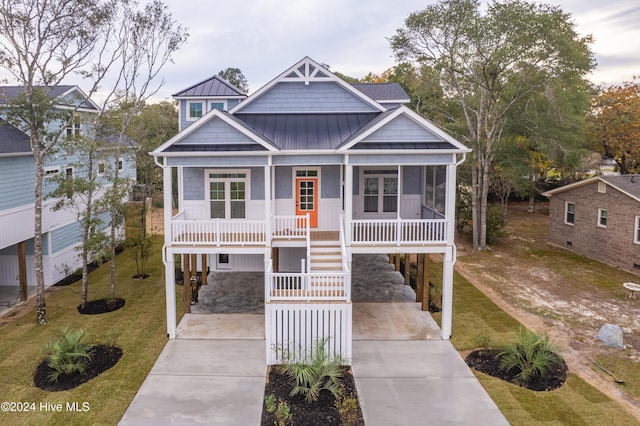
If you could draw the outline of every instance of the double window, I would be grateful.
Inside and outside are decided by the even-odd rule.
[[[208,173],[210,211],[210,218],[216,218],[233,219],[246,217],[246,199],[248,183],[248,172],[210,172]]]
[[[393,213],[397,212],[398,193],[398,183],[397,170],[364,170],[363,176],[364,213]]]
[[[215,109],[226,110],[226,101],[212,101],[207,104],[206,102],[202,101],[187,101],[187,120],[192,121],[196,120],[201,117],[207,112]]]

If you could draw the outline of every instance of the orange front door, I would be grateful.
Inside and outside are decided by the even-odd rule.
[[[318,179],[306,177],[304,178],[296,178],[296,215],[306,215],[308,212],[310,219],[310,227],[318,227],[318,221],[317,209],[318,205]]]

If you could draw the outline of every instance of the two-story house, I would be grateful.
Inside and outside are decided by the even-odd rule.
[[[175,263],[178,257],[201,268],[233,271],[264,270],[265,310],[265,331],[268,365],[280,362],[283,356],[307,350],[316,342],[325,338],[333,351],[351,359],[351,263],[354,253],[437,253],[443,255],[442,338],[449,339],[451,332],[453,270],[456,254],[454,242],[454,210],[457,167],[470,150],[422,116],[403,105],[410,100],[400,86],[394,83],[350,85],[307,56],[246,98],[241,92],[215,77],[179,93],[181,131],[151,153],[164,171],[164,206],[178,205],[177,215],[165,207],[165,244],[163,257],[166,267],[167,323],[169,337],[176,337]],[[173,171],[177,171],[177,200],[173,200]]]
[[[34,202],[35,163],[27,134],[0,118],[0,230],[0,285],[21,287],[24,291],[27,285],[35,285],[34,236],[35,221]],[[57,200],[45,197],[56,187],[51,177],[62,174],[70,178],[83,172],[73,165],[78,157],[57,150],[45,157],[43,185],[44,194],[42,223],[44,272],[45,286],[53,285],[82,265],[76,249],[81,241],[81,231],[76,212],[65,209],[55,211],[51,208]],[[93,102],[76,86],[58,86],[50,90],[49,94],[55,101],[56,109],[74,111],[74,120],[64,129],[65,135],[76,137],[89,133],[92,121],[91,117],[99,113],[99,107]],[[6,119],[10,101],[21,93],[22,88],[15,86],[0,86],[0,116]],[[129,148],[115,167],[119,167],[121,176],[135,179],[135,155]],[[95,165],[98,175],[109,168],[108,160],[104,159]],[[106,228],[109,224],[108,215],[104,215],[103,223]],[[50,127],[60,126],[60,122],[51,122]]]

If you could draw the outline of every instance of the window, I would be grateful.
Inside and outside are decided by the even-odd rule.
[[[118,170],[123,170],[123,160],[118,160]]]
[[[72,179],[74,176],[74,171],[73,167],[69,166],[65,168],[65,175],[68,179]]]
[[[210,110],[212,110],[217,109],[222,110],[226,109],[225,104],[225,102],[211,102],[210,105]]]
[[[607,224],[607,211],[608,210],[599,208],[598,211],[598,227],[606,228]]]
[[[71,138],[80,136],[81,134],[81,121],[79,116],[75,116],[67,123],[66,132],[67,138]]]
[[[364,213],[393,213],[397,212],[398,186],[397,170],[365,170],[363,179]]]
[[[445,214],[446,188],[446,166],[427,166],[425,169],[425,198],[424,203],[426,207],[432,211],[443,215]]]
[[[634,239],[634,243],[639,244],[640,244],[640,216],[635,216],[635,220]]]
[[[248,189],[248,172],[237,173],[235,172],[224,172],[220,173],[214,172],[208,172],[208,178],[209,186],[210,218],[220,218],[233,219],[246,217],[246,197]]]
[[[102,176],[104,175],[106,171],[106,167],[105,163],[100,162],[102,163],[98,163],[97,170],[97,174],[98,176]]]
[[[43,175],[45,178],[54,176],[56,175],[60,172],[60,168],[57,166],[54,166],[50,167],[44,167],[43,170]]]
[[[565,224],[568,224],[573,225],[575,220],[575,204],[570,202],[566,202],[565,207]]]
[[[187,105],[187,120],[192,121],[202,117],[203,113],[203,103],[201,102],[188,102]]]

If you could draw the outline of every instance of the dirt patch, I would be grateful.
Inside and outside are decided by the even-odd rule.
[[[457,235],[458,255],[456,270],[501,308],[531,330],[546,332],[562,351],[562,355],[570,369],[586,381],[621,404],[627,411],[640,419],[640,401],[627,394],[609,378],[594,369],[591,361],[601,355],[618,356],[640,361],[640,317],[638,313],[640,306],[637,301],[627,299],[622,287],[624,272],[584,259],[564,249],[548,243],[548,216],[540,213],[527,214],[525,204],[511,204],[509,211],[507,229],[509,236],[490,249],[479,252],[473,250],[464,235]],[[628,349],[622,350],[607,347],[594,337],[599,328],[606,323],[616,324],[623,328]]]

